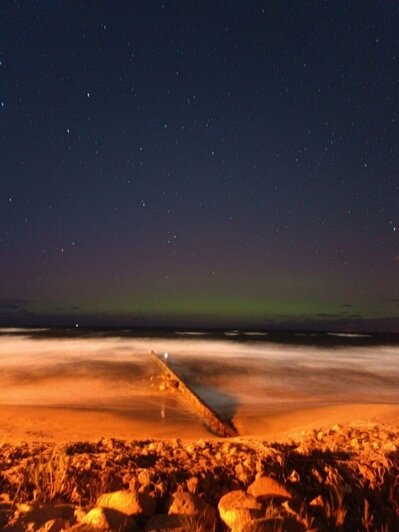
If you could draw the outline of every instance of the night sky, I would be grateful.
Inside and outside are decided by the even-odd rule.
[[[333,329],[399,331],[399,8],[397,0],[344,1],[130,1],[1,0],[0,13],[0,324],[170,325]]]

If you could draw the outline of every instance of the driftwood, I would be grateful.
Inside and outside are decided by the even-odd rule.
[[[225,437],[234,437],[238,436],[238,432],[234,426],[221,418],[222,417],[208,405],[186,384],[178,373],[167,364],[167,359],[151,351],[151,354],[161,369],[174,384],[176,388],[192,406],[201,419],[205,426],[212,432],[218,436]]]

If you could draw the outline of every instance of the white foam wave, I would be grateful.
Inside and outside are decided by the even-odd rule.
[[[371,335],[367,334],[354,333],[350,333],[336,332],[338,333],[332,332],[328,332],[327,335],[331,336],[349,338],[363,338],[371,337]]]
[[[46,328],[22,328],[24,327],[19,328],[15,327],[0,327],[0,334],[3,333],[7,334],[10,333],[24,333],[37,332],[49,330]]]

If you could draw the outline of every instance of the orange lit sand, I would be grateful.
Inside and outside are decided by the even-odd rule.
[[[43,441],[63,442],[72,441],[95,441],[103,437],[114,437],[120,439],[170,438],[205,439],[215,438],[201,424],[195,416],[188,413],[185,408],[176,407],[174,419],[172,423],[164,423],[155,418],[133,411],[123,413],[114,411],[81,409],[14,406],[0,406],[0,442]],[[316,427],[332,426],[337,423],[346,424],[355,421],[369,421],[397,425],[399,420],[399,405],[350,404],[336,406],[316,407],[259,415],[256,410],[244,412],[233,420],[242,438],[256,438],[272,441],[285,441],[290,434]]]

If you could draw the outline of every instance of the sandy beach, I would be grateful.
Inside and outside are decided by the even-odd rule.
[[[173,401],[169,401],[168,409],[174,409],[173,422],[163,423],[159,416],[154,419],[148,416],[148,411],[128,410],[124,412],[119,411],[53,407],[4,405],[0,406],[0,442],[14,443],[44,441],[58,443],[77,441],[96,441],[103,437],[122,439],[138,439],[142,438],[163,439],[181,438],[190,440],[197,439],[217,439],[217,437],[207,430],[195,414],[184,408],[184,404],[177,404],[173,407]],[[399,406],[386,404],[364,404],[329,405],[324,407],[300,408],[289,411],[277,411],[262,415],[255,409],[249,409],[232,420],[242,438],[285,442],[294,434],[315,428],[321,428],[339,424],[345,425],[351,422],[372,422],[398,426],[399,414]]]

